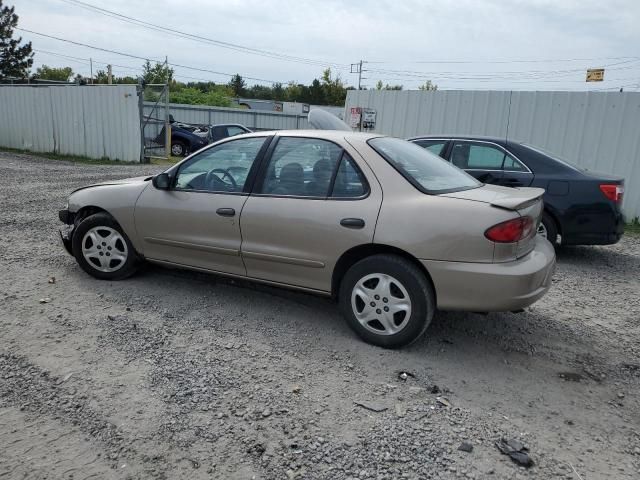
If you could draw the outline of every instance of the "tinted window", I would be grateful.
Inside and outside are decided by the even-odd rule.
[[[442,156],[444,145],[446,144],[446,140],[418,140],[413,142],[422,147],[439,156]]]
[[[265,140],[265,137],[253,137],[229,142],[207,149],[196,155],[180,166],[177,176],[175,188],[179,189],[218,192],[242,192],[250,170]]]
[[[281,137],[278,142],[269,162],[262,187],[261,192],[265,194],[295,196],[327,197],[332,178],[342,154],[342,149],[334,143],[324,140],[318,139],[287,137]]]
[[[456,142],[453,147],[451,155],[451,163],[460,168],[464,169],[487,170],[525,171],[524,166],[513,157],[497,146],[486,144],[463,142]]]
[[[237,126],[230,126],[228,127],[227,128],[228,136],[234,136],[246,133],[248,133],[248,132],[241,128]]]
[[[441,193],[469,189],[482,185],[471,176],[423,148],[407,141],[388,137],[379,137],[368,141],[369,145],[383,157],[411,183],[420,190],[427,193]]]
[[[331,197],[336,198],[347,198],[360,197],[366,194],[367,190],[367,186],[366,181],[360,172],[356,167],[352,158],[345,152],[341,160],[336,174]]]

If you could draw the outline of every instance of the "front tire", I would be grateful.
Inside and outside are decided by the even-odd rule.
[[[108,213],[97,213],[87,217],[79,223],[74,232],[72,242],[72,250],[77,262],[84,271],[96,278],[104,280],[118,280],[126,278],[136,272],[138,265],[138,257],[129,239],[115,220]]]
[[[383,254],[368,257],[354,264],[343,277],[340,287],[339,300],[341,310],[349,326],[366,342],[386,348],[398,348],[414,342],[425,332],[433,317],[436,308],[433,287],[422,271],[414,264],[400,256]]]
[[[182,157],[186,155],[187,149],[187,147],[185,143],[181,141],[177,140],[171,142],[171,152],[172,156]]]

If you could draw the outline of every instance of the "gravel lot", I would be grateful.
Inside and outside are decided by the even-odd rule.
[[[129,280],[109,283],[90,279],[63,249],[57,237],[57,212],[72,189],[95,181],[147,174],[161,169],[151,166],[91,166],[43,159],[21,154],[0,153],[0,177],[4,179],[0,201],[0,478],[169,478],[280,479],[511,478],[638,479],[640,470],[640,236],[627,236],[616,246],[570,248],[560,251],[552,292],[521,315],[439,313],[424,339],[401,351],[388,351],[362,343],[348,328],[329,299],[205,275],[150,266]],[[501,453],[494,444],[502,437],[523,441],[536,465],[526,470]],[[473,444],[473,452],[457,450],[464,440]],[[398,372],[412,373],[403,381]]]

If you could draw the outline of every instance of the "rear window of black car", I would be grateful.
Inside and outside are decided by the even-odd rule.
[[[368,140],[368,144],[387,161],[414,186],[424,193],[435,194],[452,192],[476,188],[482,185],[475,178],[436,155],[417,145],[404,140],[388,137],[379,137]]]

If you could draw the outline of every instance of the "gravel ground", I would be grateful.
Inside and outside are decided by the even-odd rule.
[[[423,340],[401,351],[388,351],[362,343],[348,328],[328,299],[206,275],[149,266],[128,281],[103,283],[86,276],[59,244],[57,212],[72,189],[96,181],[140,175],[160,170],[152,166],[92,166],[40,159],[29,155],[0,153],[0,177],[5,180],[0,197],[0,266],[0,478],[165,478],[284,479],[509,478],[638,479],[640,468],[640,236],[627,236],[616,246],[561,249],[553,287],[547,296],[520,315],[439,313]],[[527,446],[534,466],[525,470],[499,451],[495,443],[503,437],[518,440]],[[458,450],[463,441],[472,444],[472,452]]]

